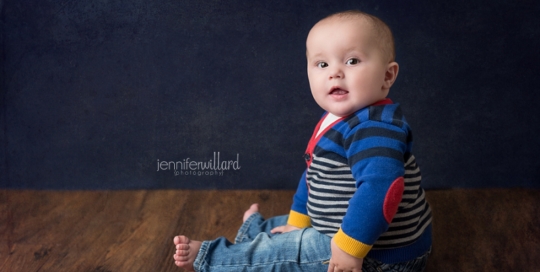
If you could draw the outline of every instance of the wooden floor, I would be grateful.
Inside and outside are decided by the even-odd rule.
[[[138,191],[36,191],[0,190],[0,271],[157,271],[181,271],[172,264],[173,251],[172,238],[181,233],[196,239],[211,239],[221,235],[233,239],[240,224],[243,212],[252,203],[259,202],[262,214],[266,217],[288,213],[293,191],[192,191],[172,190]],[[540,271],[540,190],[500,189],[485,190],[462,190],[428,191],[427,195],[434,214],[434,249],[428,264],[428,271]]]

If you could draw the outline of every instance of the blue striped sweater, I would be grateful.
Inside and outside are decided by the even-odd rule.
[[[312,227],[325,234],[330,235],[341,249],[354,256],[361,258],[366,256],[388,263],[403,262],[425,254],[431,248],[431,212],[421,185],[421,174],[412,152],[412,134],[399,106],[387,99],[382,101],[336,121],[317,136],[323,117],[317,126],[306,151],[306,159],[308,166],[301,179],[293,202],[288,223],[298,227]]]

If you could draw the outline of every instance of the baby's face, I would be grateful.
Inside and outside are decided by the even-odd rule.
[[[388,93],[388,88],[384,86],[385,76],[389,62],[387,58],[378,47],[370,26],[361,19],[349,19],[331,18],[320,22],[312,28],[308,36],[306,44],[307,50],[308,77],[312,94],[316,102],[325,110],[337,116],[345,116],[385,98]]]

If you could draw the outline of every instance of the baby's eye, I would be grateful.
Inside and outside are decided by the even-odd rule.
[[[352,59],[347,60],[346,64],[349,65],[354,65],[359,63],[360,62],[359,60],[355,58],[350,58]]]
[[[328,67],[328,64],[325,62],[321,62],[317,63],[317,66],[320,68],[324,68]]]

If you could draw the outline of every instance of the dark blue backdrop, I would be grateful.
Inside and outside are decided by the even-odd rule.
[[[426,188],[475,187],[540,187],[540,143],[534,134],[540,127],[538,102],[540,85],[536,77],[540,52],[540,5],[535,1],[472,0],[446,1],[240,1],[112,0],[106,1],[0,0],[2,65],[1,79],[0,188],[70,189],[201,188],[253,188],[294,189],[305,166],[302,155],[313,128],[322,112],[311,98],[305,70],[305,38],[312,25],[330,13],[347,9],[360,9],[379,16],[389,24],[395,33],[400,73],[390,95],[393,100],[401,103],[414,131],[415,152],[422,169]],[[213,171],[184,171],[206,167],[211,159]]]

